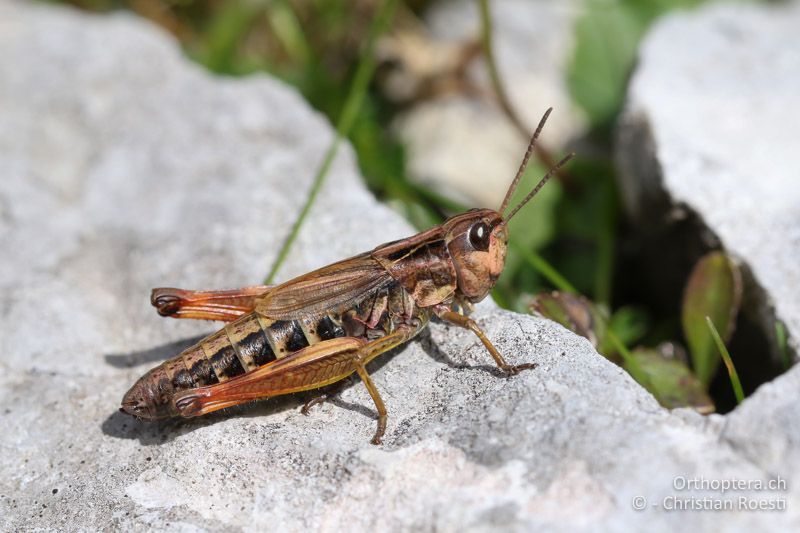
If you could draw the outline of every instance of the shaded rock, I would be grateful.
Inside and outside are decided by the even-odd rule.
[[[659,23],[642,44],[639,66],[631,82],[626,110],[619,129],[618,158],[621,167],[622,187],[628,212],[642,225],[660,225],[666,217],[683,218],[690,212],[699,216],[704,227],[712,232],[705,240],[722,246],[747,264],[754,283],[761,287],[768,300],[762,313],[765,330],[773,331],[774,316],[785,322],[797,349],[800,336],[800,193],[800,167],[793,156],[793,148],[800,135],[800,77],[796,76],[800,65],[800,38],[794,29],[800,20],[800,5],[796,3],[768,8],[749,6],[714,6],[695,14],[674,15]]]
[[[147,300],[151,286],[228,287],[260,281],[331,137],[331,128],[292,90],[264,76],[235,80],[214,78],[186,62],[166,36],[128,15],[96,17],[42,5],[2,2],[0,11],[0,206],[0,245],[10,253],[2,263],[0,302],[4,320],[0,382],[0,528],[75,530],[119,529],[248,530],[486,529],[617,530],[622,528],[654,530],[787,527],[798,522],[799,492],[736,492],[735,497],[786,498],[788,511],[781,513],[666,513],[658,506],[634,513],[630,501],[639,494],[658,504],[669,496],[702,496],[673,488],[674,477],[766,479],[782,472],[786,448],[776,448],[768,466],[749,461],[761,444],[719,441],[726,418],[666,412],[622,371],[598,355],[587,342],[550,322],[482,306],[476,317],[510,361],[535,361],[539,367],[509,380],[498,376],[482,346],[471,334],[435,323],[428,334],[370,367],[389,409],[389,432],[382,448],[367,443],[376,425],[368,394],[358,382],[305,417],[298,412],[304,397],[274,399],[195,420],[142,424],[115,411],[122,394],[141,373],[215,326],[157,318]],[[371,198],[360,183],[350,149],[343,149],[282,276],[287,277],[408,233],[408,225]]]

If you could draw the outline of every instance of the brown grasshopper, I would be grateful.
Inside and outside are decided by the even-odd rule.
[[[520,166],[499,210],[473,209],[449,218],[442,224],[408,238],[378,246],[373,250],[319,269],[276,286],[260,286],[220,291],[188,291],[170,288],[153,289],[151,301],[162,316],[226,321],[225,327],[146,373],[124,396],[121,410],[142,419],[198,416],[258,399],[329,386],[357,372],[378,409],[377,430],[371,442],[379,445],[387,424],[387,410],[365,367],[379,355],[415,337],[433,316],[474,332],[502,370],[511,375],[535,366],[531,363],[510,366],[473,320],[467,316],[472,304],[485,298],[503,271],[508,239],[507,223],[573,155],[569,154],[549,171],[536,186],[504,219],[503,214],[524,172],[537,139],[552,109],[548,109],[537,127]],[[313,399],[303,407],[303,413],[325,397]]]

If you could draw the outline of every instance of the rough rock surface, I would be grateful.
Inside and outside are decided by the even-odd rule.
[[[674,478],[760,479],[797,473],[796,450],[741,433],[733,442],[722,429],[742,410],[775,408],[768,389],[726,418],[665,411],[623,372],[594,352],[589,343],[552,323],[483,306],[476,318],[512,361],[535,361],[540,367],[509,380],[496,375],[486,353],[471,334],[434,324],[429,335],[377,361],[371,369],[390,411],[388,437],[381,448],[367,443],[375,424],[368,394],[358,382],[305,418],[298,411],[302,398],[277,399],[192,421],[144,425],[115,411],[122,393],[142,373],[214,326],[158,318],[146,300],[151,286],[229,287],[260,280],[331,136],[331,128],[290,89],[266,77],[216,79],[189,64],[166,36],[128,15],[94,17],[58,8],[3,1],[0,7],[0,246],[6,252],[0,267],[0,303],[4,325],[0,348],[0,528],[78,530],[339,530],[412,529],[453,531],[544,527],[550,530],[715,530],[797,526],[800,497],[791,483],[788,491],[722,493],[675,489]],[[361,188],[350,149],[344,149],[282,276],[289,276],[407,233],[409,228]],[[660,505],[666,496],[786,499],[786,512],[664,512],[660,506],[634,512],[630,501],[639,494]]]
[[[466,76],[480,92],[448,94],[416,105],[397,120],[397,129],[407,149],[409,174],[415,179],[470,204],[497,208],[505,193],[505,187],[512,179],[529,139],[515,128],[493,101],[491,84],[483,60],[479,58],[471,63]],[[514,109],[532,133],[545,110],[552,106],[556,111],[540,141],[554,151],[584,131],[587,125],[584,113],[571,102],[566,81],[567,64],[573,52],[573,24],[580,12],[581,0],[559,1],[501,0],[491,3],[494,45],[497,65]],[[426,18],[432,36],[440,42],[457,42],[480,38],[480,19],[477,2],[449,1],[435,4]]]

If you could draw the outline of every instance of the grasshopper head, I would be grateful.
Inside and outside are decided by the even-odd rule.
[[[507,223],[529,200],[533,198],[552,175],[575,154],[569,154],[549,170],[534,188],[507,216],[503,215],[524,173],[538,137],[552,109],[551,107],[544,115],[532,137],[519,169],[506,194],[500,209],[496,211],[489,209],[474,209],[450,218],[443,224],[446,234],[446,242],[457,273],[458,290],[471,302],[477,302],[483,299],[494,286],[504,267],[508,240]]]
[[[456,269],[458,289],[469,301],[476,302],[482,300],[493,287],[504,268],[508,236],[506,227],[500,214],[492,209],[474,209],[448,219],[444,224],[447,246]]]

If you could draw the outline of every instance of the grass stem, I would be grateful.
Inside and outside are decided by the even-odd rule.
[[[534,251],[526,248],[512,240],[510,242],[515,251],[528,263],[555,287],[561,291],[578,294],[577,289],[548,262],[540,255]]]
[[[744,393],[737,373],[729,353],[710,317],[706,316],[705,318],[712,336],[728,371],[729,377],[738,403],[741,403],[744,399]]]
[[[481,38],[484,58],[489,75],[492,87],[501,110],[519,133],[527,140],[533,131],[523,122],[511,103],[496,62],[494,50],[492,22],[489,7],[489,0],[479,0],[481,27]],[[538,159],[548,168],[555,167],[556,161],[550,153],[538,142],[534,148]],[[569,181],[568,175],[564,169],[559,169],[556,173],[556,178],[566,185]]]
[[[370,27],[368,38],[362,51],[358,65],[337,124],[335,137],[324,156],[312,183],[307,199],[294,223],[277,256],[265,280],[266,285],[272,284],[278,271],[285,261],[291,247],[294,243],[307,216],[319,193],[342,141],[349,133],[355,121],[364,99],[374,72],[376,64],[373,52],[375,42],[385,31],[397,5],[397,0],[386,0],[380,5]]]

